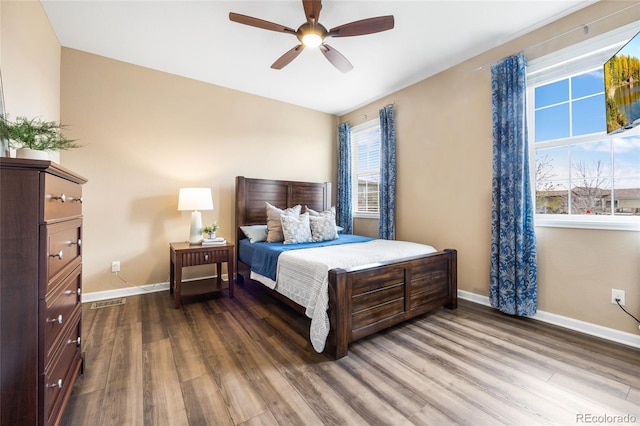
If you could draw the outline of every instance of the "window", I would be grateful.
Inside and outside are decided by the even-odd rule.
[[[606,134],[606,120],[603,64],[637,32],[637,24],[611,33],[529,63],[527,100],[532,179],[534,183],[537,225],[588,227],[619,229],[639,229],[640,219],[640,129],[610,135]]]
[[[357,126],[352,127],[351,132],[352,166],[352,178],[353,212],[354,216],[368,217],[378,217],[379,213],[379,193],[380,171],[380,127],[379,120],[376,119]]]

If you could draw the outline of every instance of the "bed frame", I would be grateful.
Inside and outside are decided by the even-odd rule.
[[[457,252],[451,248],[444,251],[377,264],[373,266],[347,269],[336,269],[329,271],[329,305],[330,331],[325,351],[337,359],[347,355],[349,343],[442,306],[451,309],[457,309]],[[239,175],[236,179],[236,204],[235,219],[237,230],[237,241],[246,238],[239,227],[245,225],[266,224],[265,201],[282,209],[299,204],[318,211],[327,210],[331,205],[331,182],[319,183],[245,178]],[[277,298],[303,314],[305,309],[276,292],[260,285]],[[249,278],[249,267],[238,260],[238,283]]]

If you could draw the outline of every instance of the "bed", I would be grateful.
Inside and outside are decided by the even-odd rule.
[[[457,252],[453,248],[441,251],[404,257],[351,268],[334,268],[328,271],[328,307],[327,312],[329,329],[324,352],[338,359],[348,354],[348,345],[357,340],[440,307],[457,309]],[[236,204],[235,209],[237,260],[237,283],[251,279],[251,266],[243,262],[240,248],[247,237],[240,227],[265,224],[268,220],[265,208],[266,203],[282,208],[300,205],[318,211],[325,211],[331,209],[331,184],[327,182],[322,183],[246,178],[240,175],[236,179]],[[264,289],[282,302],[302,313],[306,308],[265,285]]]

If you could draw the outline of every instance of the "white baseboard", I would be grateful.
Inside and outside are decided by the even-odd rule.
[[[537,320],[573,330],[612,341],[634,347],[640,348],[640,336],[601,326],[543,311],[537,311],[537,313],[531,318]],[[87,293],[83,293],[82,298],[83,303],[105,300],[122,297],[138,295],[153,292],[165,291],[169,289],[169,282],[160,283]],[[462,299],[490,307],[489,297],[462,290],[458,290],[458,297]]]
[[[163,291],[169,290],[169,282],[164,282],[160,283],[139,286],[135,286],[95,292],[85,293],[82,294],[82,303],[92,302],[106,300],[123,297]],[[195,280],[216,278],[213,276],[204,276],[204,277],[186,279],[182,282],[196,281]],[[227,281],[228,275],[226,274],[222,274],[222,279]]]
[[[92,302],[124,297],[169,290],[169,285],[168,281],[163,283],[149,284],[147,285],[130,287],[87,293],[82,293],[82,303]]]
[[[530,318],[569,329],[612,341],[634,347],[640,348],[640,335],[635,335],[631,333],[621,331],[578,320],[572,318],[538,310],[536,314]],[[480,295],[462,290],[458,290],[458,298],[484,305],[490,306],[489,297]]]

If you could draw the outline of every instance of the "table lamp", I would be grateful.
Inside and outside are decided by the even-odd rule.
[[[202,229],[202,220],[200,210],[213,210],[213,206],[211,190],[210,188],[180,188],[179,193],[178,211],[192,211],[189,241],[190,244],[200,244],[203,239],[201,231]]]

